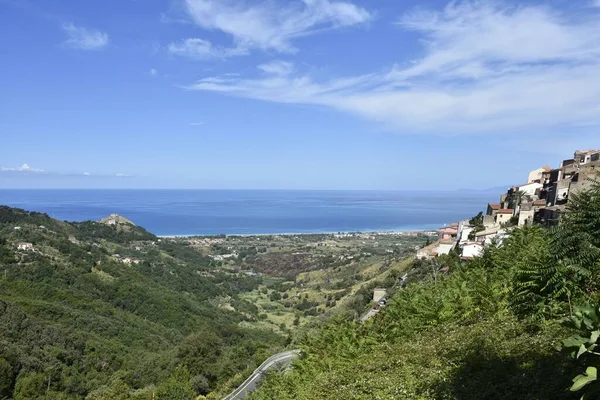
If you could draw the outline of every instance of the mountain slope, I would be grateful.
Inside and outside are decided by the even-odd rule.
[[[203,274],[211,261],[192,249],[173,243],[167,243],[134,224],[111,224],[92,222],[70,223],[53,220],[46,215],[0,206],[0,369],[7,370],[0,383],[0,398],[34,399],[39,398],[104,398],[102,394],[118,383],[130,394],[160,385],[180,363],[190,371],[190,383],[197,394],[206,394],[237,373],[251,369],[270,353],[282,347],[284,338],[270,331],[239,327],[240,322],[253,320],[253,305],[238,299],[238,294],[259,284],[262,278],[215,272]],[[220,308],[210,300],[220,296],[230,296],[235,310]]]

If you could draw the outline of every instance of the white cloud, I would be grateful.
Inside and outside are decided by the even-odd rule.
[[[455,133],[543,127],[569,126],[574,123],[587,124],[600,122],[600,16],[578,20],[569,18],[546,7],[536,6],[503,6],[490,2],[475,1],[462,3],[452,2],[440,12],[415,12],[404,15],[398,23],[399,28],[418,33],[424,46],[422,56],[383,71],[352,77],[315,81],[311,76],[288,70],[258,66],[266,75],[246,79],[221,77],[204,78],[189,87],[195,90],[211,91],[274,102],[312,104],[330,107],[385,123],[401,130],[445,132]]]
[[[16,168],[6,168],[4,167],[0,168],[0,171],[5,172],[14,172],[35,173],[44,173],[44,170],[30,167],[27,163],[26,163],[21,166]]]
[[[372,17],[369,12],[348,2],[324,0],[304,0],[285,3],[281,1],[264,1],[258,4],[249,5],[245,0],[184,0],[186,9],[193,22],[205,30],[218,30],[232,36],[236,49],[252,49],[273,50],[281,52],[293,52],[297,50],[292,44],[293,39],[315,33],[325,29],[332,29],[360,24],[369,21]]]
[[[278,60],[266,64],[262,64],[258,66],[258,70],[259,69],[266,73],[275,75],[284,76],[290,75],[294,69],[294,65],[289,62]]]
[[[108,34],[98,31],[92,30],[74,25],[71,23],[69,24],[64,24],[62,28],[68,34],[68,38],[64,43],[66,46],[77,49],[86,50],[96,50],[101,49],[107,46],[109,42]]]
[[[216,47],[209,41],[198,38],[188,38],[176,43],[169,43],[168,50],[171,54],[188,57],[201,60],[205,59],[222,58],[239,55],[243,55],[247,54],[247,50],[240,48],[230,48]]]
[[[600,7],[600,0],[595,0],[592,2],[592,6],[595,7]]]
[[[114,176],[119,177],[130,177],[131,175],[123,173],[118,173]]]
[[[88,172],[84,172],[83,175],[86,176],[90,176],[90,173]]]
[[[149,72],[151,76],[157,76],[158,72],[156,69],[152,68]]]
[[[194,127],[201,126],[205,124],[205,122],[204,121],[200,121],[198,122],[192,122],[188,124],[189,126]]]

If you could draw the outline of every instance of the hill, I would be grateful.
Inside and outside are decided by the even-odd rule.
[[[253,290],[262,283],[262,278],[226,271],[207,271],[212,259],[184,245],[161,239],[121,217],[113,216],[100,222],[71,223],[54,220],[46,215],[7,207],[0,208],[0,398],[31,399],[106,399],[149,398],[150,391],[156,390],[157,396],[166,400],[172,374],[188,377],[179,383],[196,394],[207,394],[231,379],[240,379],[273,352],[283,348],[286,338],[270,330],[248,325],[257,318],[256,307],[238,296],[241,292]],[[229,298],[229,307],[219,307],[218,298]]]
[[[344,318],[328,322],[305,336],[301,342],[303,354],[289,374],[270,376],[252,399],[542,399],[598,398],[600,386],[597,376],[600,360],[598,349],[600,334],[600,182],[590,183],[590,189],[571,195],[558,227],[529,226],[512,230],[503,242],[488,246],[483,254],[470,260],[463,260],[452,254],[431,261],[417,260],[412,265],[421,277],[399,290],[383,311],[364,325]],[[448,265],[449,273],[436,273],[436,265]]]

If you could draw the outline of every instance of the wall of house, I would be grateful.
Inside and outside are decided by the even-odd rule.
[[[534,196],[535,195],[537,190],[542,188],[543,186],[542,184],[538,183],[531,183],[533,184],[524,185],[519,187],[519,190],[530,196]]]
[[[518,225],[521,226],[530,225],[532,224],[534,219],[535,211],[532,207],[531,209],[527,210],[521,210],[520,214],[519,215],[519,220]]]
[[[436,249],[437,254],[449,254],[452,249],[453,249],[455,245],[454,243],[450,244],[440,243]]]
[[[483,246],[476,244],[468,244],[463,247],[462,253],[462,257],[468,258],[479,257],[483,254],[484,250]]]
[[[555,204],[563,204],[567,201],[569,193],[569,190],[571,182],[570,180],[562,180],[557,182],[556,191]]]
[[[469,235],[474,229],[473,227],[464,227],[462,230],[460,239],[459,243],[462,244],[463,244],[469,241],[468,237]]]
[[[583,191],[588,190],[592,188],[597,177],[596,173],[590,173],[586,174],[579,174],[577,181],[572,181],[570,184],[568,193],[570,195],[577,194]]]
[[[485,215],[483,219],[483,225],[487,228],[491,227],[495,225],[495,216],[493,215]]]
[[[386,296],[386,289],[374,289],[373,301],[376,302],[377,302]]]
[[[502,214],[500,213],[496,215],[496,224],[503,224],[507,222],[511,219],[513,215],[511,214]]]
[[[536,181],[541,182],[542,178],[542,174],[544,173],[545,169],[543,168],[539,168],[535,170],[534,170],[529,173],[528,182],[528,183],[532,183]]]

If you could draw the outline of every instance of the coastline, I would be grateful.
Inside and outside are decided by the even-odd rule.
[[[192,238],[203,237],[212,238],[225,236],[226,237],[241,237],[264,236],[297,236],[320,235],[355,235],[364,235],[395,236],[412,235],[422,233],[433,233],[437,234],[437,228],[423,228],[419,229],[391,230],[373,230],[351,231],[303,232],[254,233],[232,234],[193,234],[171,235],[156,235],[156,237],[165,239],[188,238]]]

